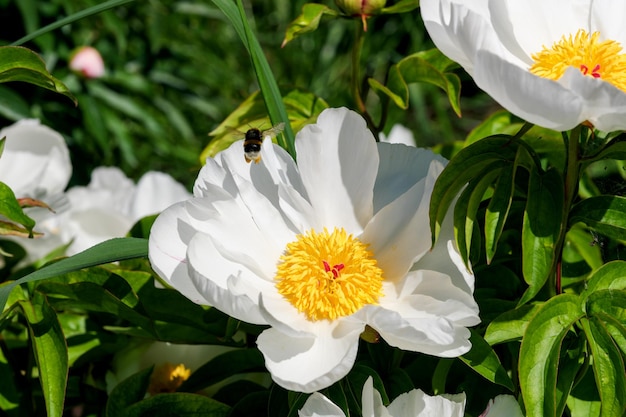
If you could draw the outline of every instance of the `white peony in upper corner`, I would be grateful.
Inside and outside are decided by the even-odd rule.
[[[534,124],[556,130],[568,130],[583,122],[589,122],[602,131],[626,130],[626,50],[626,33],[623,28],[626,21],[626,3],[607,0],[524,0],[422,0],[420,4],[422,16],[427,30],[435,44],[444,54],[461,65],[473,78],[477,85],[510,112]]]
[[[256,341],[274,381],[291,391],[312,392],[329,386],[347,374],[355,362],[359,337],[368,324],[392,346],[442,357],[456,357],[470,350],[468,326],[479,324],[478,307],[473,297],[474,276],[464,265],[454,245],[452,227],[445,227],[432,251],[428,215],[430,196],[436,179],[446,163],[444,159],[427,150],[396,144],[376,143],[361,116],[344,108],[323,110],[315,125],[306,126],[296,137],[297,161],[268,139],[263,142],[261,163],[245,163],[241,140],[214,157],[208,159],[194,185],[194,198],[168,208],[156,220],[150,234],[149,255],[153,268],[166,281],[196,303],[212,305],[239,320],[269,326]]]

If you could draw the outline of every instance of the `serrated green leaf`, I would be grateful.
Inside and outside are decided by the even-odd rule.
[[[570,216],[570,226],[579,222],[585,223],[589,227],[604,235],[626,242],[626,216],[623,214],[626,213],[626,197],[605,195],[588,198],[575,205],[572,209]]]
[[[35,224],[35,221],[25,214],[14,193],[9,186],[2,182],[0,182],[0,214],[9,220],[24,226],[29,233],[32,233],[32,230]]]
[[[281,45],[282,48],[289,42],[297,37],[313,31],[317,30],[320,21],[324,16],[337,17],[338,15],[337,11],[325,5],[316,3],[305,3],[302,8],[302,13],[293,21],[287,26],[285,37]]]
[[[557,408],[556,396],[557,373],[561,344],[566,334],[576,322],[584,316],[580,303],[579,297],[571,294],[561,294],[550,299],[541,306],[528,325],[520,348],[519,365],[519,378],[527,414],[536,417],[555,417]]]
[[[438,49],[432,49],[407,56],[397,63],[390,67],[386,86],[372,78],[367,81],[372,89],[382,95],[388,96],[400,109],[407,109],[409,104],[409,84],[420,82],[432,84],[444,90],[447,94],[451,105],[457,115],[461,116],[460,103],[460,91],[461,85],[460,80],[456,74],[448,71],[457,65],[443,55]]]
[[[454,224],[455,236],[459,251],[466,265],[468,265],[473,232],[477,218],[478,209],[488,188],[495,180],[502,170],[501,163],[496,161],[484,168],[482,172],[477,174],[475,178],[471,180],[467,186],[461,193],[454,207]]]
[[[431,230],[433,234],[433,243],[438,234],[449,207],[458,194],[465,185],[483,171],[486,166],[490,166],[494,171],[499,166],[503,167],[512,164],[515,158],[518,146],[512,137],[503,135],[484,139],[462,150],[453,157],[444,170],[437,178],[431,198],[429,213]]]
[[[149,368],[132,375],[120,383],[111,391],[106,406],[106,417],[121,417],[125,416],[125,411],[128,407],[144,398],[149,385],[153,368]]]
[[[15,81],[19,81],[33,84],[64,95],[68,97],[76,103],[74,96],[70,93],[68,89],[62,82],[51,75],[47,70],[44,61],[35,53],[29,49],[17,46],[0,46],[0,83]]]
[[[527,204],[525,210],[522,231],[522,266],[524,278],[529,287],[524,294],[519,302],[520,306],[535,296],[543,286],[552,272],[558,256],[556,252],[557,242],[562,225],[563,207],[563,182],[559,173],[553,169],[541,174],[538,170],[532,169],[530,175]]]
[[[383,14],[389,14],[402,13],[409,12],[419,7],[419,0],[401,0],[388,7],[383,8],[380,13]]]
[[[505,387],[514,392],[515,386],[502,365],[497,355],[483,337],[479,335],[476,331],[470,329],[471,334],[470,339],[472,346],[471,350],[458,358],[476,372],[491,382]]]
[[[246,131],[253,126],[262,130],[270,128],[272,124],[268,117],[263,98],[258,91],[251,95],[215,129],[208,134],[213,138],[200,155],[201,163],[204,163],[207,157],[213,157],[219,152],[227,148],[234,142],[244,137]],[[328,105],[325,101],[311,94],[297,90],[291,90],[283,99],[293,129],[297,131],[307,124],[314,122],[317,117]]]
[[[63,413],[65,396],[68,374],[68,356],[65,338],[55,312],[48,303],[44,295],[39,292],[35,292],[31,301],[25,301],[19,303],[28,323],[32,343],[46,405],[47,415],[51,417],[61,417]]]
[[[148,241],[145,239],[131,238],[115,238],[101,243],[78,254],[49,265],[21,278],[0,287],[0,311],[3,310],[10,293],[15,286],[25,283],[33,282],[57,276],[73,271],[93,266],[111,262],[147,256],[148,250]]]
[[[524,305],[512,310],[503,313],[494,319],[487,327],[484,338],[489,345],[493,345],[510,341],[521,340],[532,318],[537,312],[541,308],[541,304]]]
[[[623,357],[617,347],[600,321],[592,316],[589,320],[585,319],[581,321],[584,330],[593,356],[593,369],[596,382],[601,400],[601,417],[622,417],[626,411],[626,376]]]
[[[496,252],[498,240],[500,239],[510,208],[513,196],[515,176],[515,165],[503,167],[499,172],[499,177],[492,196],[487,207],[485,215],[485,246],[487,263],[490,264]]]
[[[225,417],[229,415],[230,407],[224,404],[202,395],[189,393],[172,393],[170,394],[158,394],[136,403],[125,409],[122,417],[142,417],[148,415],[152,417],[168,417],[172,416],[187,417]]]

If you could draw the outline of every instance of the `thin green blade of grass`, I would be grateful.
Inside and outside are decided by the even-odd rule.
[[[19,46],[37,37],[66,25],[87,17],[91,16],[116,7],[135,1],[136,0],[110,0],[86,9],[56,21],[37,30],[19,39],[11,44],[13,46]]]

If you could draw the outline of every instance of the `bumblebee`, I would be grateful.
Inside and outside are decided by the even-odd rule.
[[[264,137],[274,137],[284,129],[284,123],[280,123],[270,129],[263,131],[257,128],[250,128],[245,134],[243,144],[245,161],[249,163],[252,161],[259,163],[261,159],[261,148]]]

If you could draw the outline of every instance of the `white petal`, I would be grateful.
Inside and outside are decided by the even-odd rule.
[[[380,267],[384,272],[386,280],[395,282],[403,278],[415,261],[430,249],[431,243],[428,216],[430,197],[436,178],[443,168],[442,164],[434,161],[429,166],[429,171],[425,178],[416,184],[401,196],[376,213],[366,228],[361,238],[364,243],[368,243]]]
[[[303,406],[303,408],[298,411],[298,417],[346,417],[342,410],[325,396],[315,391],[307,400]]]
[[[395,416],[389,413],[386,407],[384,407],[380,393],[374,389],[372,376],[367,378],[364,384],[362,392],[362,413],[363,417],[397,417],[405,415],[406,414],[399,414]]]
[[[391,129],[388,136],[381,132],[380,137],[380,141],[384,143],[390,143],[403,144],[409,146],[415,146],[415,139],[412,131],[408,128],[400,124],[395,124]]]
[[[184,186],[176,181],[169,175],[164,173],[151,171],[143,175],[137,184],[131,204],[130,213],[130,217],[135,221],[150,215],[156,214],[175,203],[189,199],[191,195]]]
[[[614,40],[620,43],[626,49],[626,34],[623,29],[626,25],[626,2],[617,2],[613,0],[595,0],[591,2],[591,15],[590,19],[591,23],[589,30],[591,32],[599,31],[601,35],[601,40]]]
[[[348,374],[354,363],[357,351],[359,336],[364,327],[339,321],[327,326],[320,327],[320,333],[306,337],[291,337],[274,328],[266,329],[257,339],[258,346],[265,358],[266,367],[271,374],[274,381],[288,390],[310,393],[328,387]]]
[[[364,119],[357,114],[344,108],[324,110],[319,116],[317,124],[305,126],[298,134],[296,139],[297,161],[310,202],[323,224],[330,230],[335,227],[343,228],[350,233],[359,234],[372,215],[373,188],[378,166],[378,154],[373,136],[366,126]]]
[[[508,395],[499,395],[491,402],[487,413],[484,417],[523,417],[523,414],[517,401],[514,396]]]
[[[207,235],[203,233],[196,233],[188,244],[187,255],[188,269],[191,279],[197,290],[208,304],[215,307],[236,319],[256,324],[266,324],[258,309],[257,301],[260,292],[267,290],[268,284],[243,265],[224,257],[215,246],[214,241]]]
[[[405,416],[418,417],[463,417],[465,406],[465,394],[429,396],[419,389],[416,389],[399,396],[388,406],[389,414],[395,417]]]

